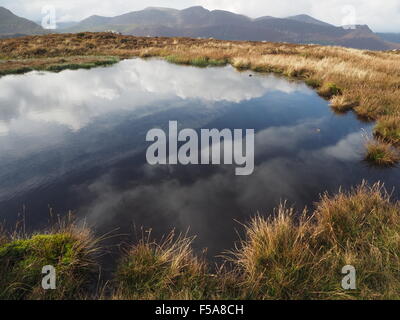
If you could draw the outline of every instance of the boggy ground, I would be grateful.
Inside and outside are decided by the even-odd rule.
[[[312,212],[296,213],[293,209],[281,206],[268,216],[257,215],[246,227],[246,237],[234,251],[225,254],[226,264],[221,265],[214,272],[204,259],[193,252],[191,245],[193,239],[182,236],[177,237],[172,233],[160,242],[154,242],[147,237],[126,247],[122,252],[113,280],[105,285],[97,283],[99,270],[98,257],[102,254],[101,239],[96,239],[86,227],[78,227],[68,223],[34,235],[0,232],[0,299],[203,299],[259,299],[263,300],[278,299],[345,299],[400,299],[400,203],[392,200],[381,184],[370,186],[364,183],[348,192],[339,191],[336,195],[323,195]],[[43,276],[41,272],[44,265],[53,265],[57,272],[57,290],[42,290],[41,281]],[[342,286],[342,268],[349,265],[355,268],[355,289],[345,290]]]
[[[363,120],[377,122],[374,132],[376,138],[375,145],[380,144],[378,153],[376,148],[367,148],[366,160],[379,165],[395,165],[399,159],[400,133],[400,52],[380,52],[316,45],[301,45],[278,43],[221,41],[212,39],[158,38],[125,36],[111,33],[78,33],[76,34],[56,34],[8,39],[0,39],[0,75],[23,73],[34,70],[60,71],[64,69],[88,68],[116,63],[121,59],[136,57],[161,57],[171,62],[202,67],[231,64],[238,69],[247,69],[259,72],[272,72],[282,74],[288,77],[302,80],[317,90],[320,95],[329,100],[334,111],[340,113],[352,110]]]

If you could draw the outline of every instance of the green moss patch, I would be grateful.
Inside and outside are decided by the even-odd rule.
[[[88,264],[85,262],[87,259],[84,246],[81,239],[69,233],[56,233],[58,234],[35,235],[28,239],[13,240],[0,246],[0,272],[2,276],[0,282],[0,299],[66,299],[78,298],[89,272]],[[57,288],[54,290],[44,290],[42,287],[42,280],[44,276],[42,273],[42,268],[47,265],[52,265],[56,270],[56,284]]]

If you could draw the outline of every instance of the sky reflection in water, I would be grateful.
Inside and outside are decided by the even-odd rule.
[[[173,229],[197,235],[196,247],[208,247],[211,255],[230,249],[237,238],[234,228],[241,229],[235,220],[245,222],[257,212],[268,214],[282,201],[286,200],[300,210],[305,206],[311,206],[325,190],[336,192],[340,186],[347,187],[358,184],[364,179],[370,182],[384,181],[388,189],[400,187],[400,173],[398,169],[372,169],[362,162],[363,150],[362,130],[370,131],[372,125],[359,122],[352,113],[340,117],[332,113],[327,104],[305,85],[270,76],[252,76],[237,72],[230,67],[206,69],[178,66],[157,60],[147,61],[136,59],[124,61],[110,68],[62,72],[58,74],[34,72],[23,76],[7,76],[0,80],[0,218],[12,223],[25,205],[28,227],[34,228],[42,226],[48,219],[48,206],[59,212],[76,211],[79,217],[84,218],[100,232],[106,232],[118,227],[121,232],[129,231],[133,225],[151,227],[155,236],[160,236]],[[148,166],[145,161],[145,136],[148,130],[156,127],[167,128],[169,120],[177,120],[181,128],[256,129],[256,167],[253,175],[241,177],[233,175],[235,166]]]

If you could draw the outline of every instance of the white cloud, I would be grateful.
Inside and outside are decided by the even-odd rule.
[[[255,17],[269,15],[280,17],[305,13],[330,23],[341,25],[343,20],[349,13],[343,11],[343,7],[354,6],[357,24],[368,24],[374,31],[389,31],[400,32],[400,0],[392,0],[379,1],[373,0],[332,0],[328,1],[312,0],[283,0],[279,1],[267,0],[154,0],[137,0],[133,1],[119,0],[30,0],[0,0],[0,5],[8,8],[18,14],[33,19],[39,19],[42,6],[50,4],[56,6],[59,20],[79,20],[94,14],[111,16],[142,9],[149,6],[159,6],[176,8],[180,9],[195,5],[201,5],[209,9],[223,9]]]

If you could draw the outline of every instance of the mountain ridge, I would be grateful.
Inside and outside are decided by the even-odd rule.
[[[34,22],[24,18],[18,16],[13,13],[8,9],[4,7],[0,6],[0,36],[5,37],[9,37],[13,35],[22,35],[43,34],[47,31]]]
[[[374,33],[367,25],[358,25],[348,29],[336,26],[303,14],[281,18],[266,16],[254,18],[224,10],[209,10],[201,6],[195,6],[180,10],[164,7],[148,7],[143,10],[129,12],[112,17],[93,15],[73,24],[60,24],[66,27],[57,30],[57,32],[68,33],[90,31],[96,32],[113,31],[128,35],[143,36],[154,36],[204,38],[214,38],[224,40],[284,42],[290,43],[332,45],[337,45],[361,49],[380,50],[400,49],[400,43],[391,42],[389,36]],[[42,34],[50,32],[30,20],[16,16],[9,10],[0,6],[0,37],[10,37],[14,36]]]
[[[91,16],[83,20],[72,28],[61,30],[66,32],[101,31],[114,30],[128,35],[145,36],[165,36],[172,37],[213,38],[225,40],[260,41],[267,41],[310,44],[337,45],[362,49],[381,50],[400,49],[400,45],[382,39],[365,25],[358,25],[351,29],[336,26],[314,18],[308,15],[304,14],[282,18],[278,18],[270,16],[264,16],[254,19],[246,16],[223,10],[209,10],[197,5],[181,10],[162,7],[149,7],[143,10],[135,11],[112,17]]]

